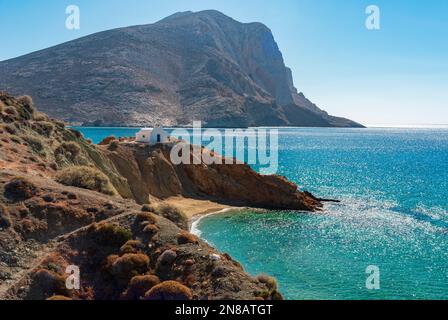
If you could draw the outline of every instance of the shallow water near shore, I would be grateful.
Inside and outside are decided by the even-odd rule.
[[[323,213],[273,212],[266,214],[249,210],[205,216],[195,226],[202,237],[221,251],[229,253],[253,275],[263,272],[277,277],[281,292],[289,299],[448,299],[448,129],[383,129],[344,129],[292,128],[279,130],[279,173],[320,197],[341,199],[341,204],[327,204]],[[378,266],[380,271],[380,290],[366,290],[366,268],[371,265]],[[85,136],[97,142],[110,134],[130,135],[138,129],[113,129],[128,130],[126,134],[112,133],[106,129],[81,129]]]

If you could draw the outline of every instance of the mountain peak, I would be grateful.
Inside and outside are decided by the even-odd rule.
[[[198,120],[210,127],[283,126],[339,126],[340,120],[331,118],[308,100],[298,94],[293,84],[291,71],[285,66],[281,52],[270,30],[261,23],[241,23],[216,10],[178,12],[154,24],[121,28],[95,34],[8,61],[0,62],[0,87],[15,94],[28,94],[33,96],[38,104],[44,106],[44,112],[74,124],[126,125],[137,126],[160,124],[167,126],[184,126]],[[350,122],[342,122],[343,126],[358,125]]]

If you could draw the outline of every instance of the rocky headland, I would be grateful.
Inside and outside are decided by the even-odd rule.
[[[111,139],[98,146],[85,139],[80,133],[36,110],[30,97],[16,97],[0,92],[0,298],[9,299],[200,299],[281,299],[275,280],[265,275],[254,277],[247,274],[240,265],[227,254],[219,252],[189,232],[189,219],[193,214],[188,212],[188,206],[177,207],[172,204],[203,203],[206,210],[231,206],[314,211],[321,207],[320,201],[312,195],[299,191],[296,185],[279,176],[262,176],[243,163],[231,165],[173,165],[169,156],[171,145],[147,146]],[[67,267],[73,265],[80,267],[82,282],[79,290],[68,290],[65,285]]]

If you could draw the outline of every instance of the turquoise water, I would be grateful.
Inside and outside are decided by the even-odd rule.
[[[328,204],[322,213],[314,214],[294,212],[271,212],[262,214],[248,210],[237,213],[226,213],[205,217],[195,226],[203,238],[223,252],[227,252],[241,262],[248,272],[254,275],[263,272],[276,276],[282,293],[289,299],[448,299],[448,129],[281,129],[279,139],[279,173],[319,196],[341,199],[342,204]],[[380,290],[366,290],[366,268],[372,264],[380,269]],[[86,136],[98,141],[99,131],[83,131]]]

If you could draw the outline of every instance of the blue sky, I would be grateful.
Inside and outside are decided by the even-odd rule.
[[[2,42],[0,60],[8,59],[99,31],[130,25],[152,23],[177,11],[215,9],[243,22],[261,21],[272,30],[282,52],[287,65],[292,68],[296,87],[318,105],[332,114],[348,117],[366,124],[448,124],[448,1],[438,0],[416,1],[394,0],[247,0],[243,1],[231,0],[49,0],[42,1],[22,0],[0,0],[0,38]],[[65,29],[65,8],[71,4],[79,5],[81,12],[81,30],[72,31]],[[381,9],[381,30],[368,30],[365,26],[365,8],[372,3]]]

